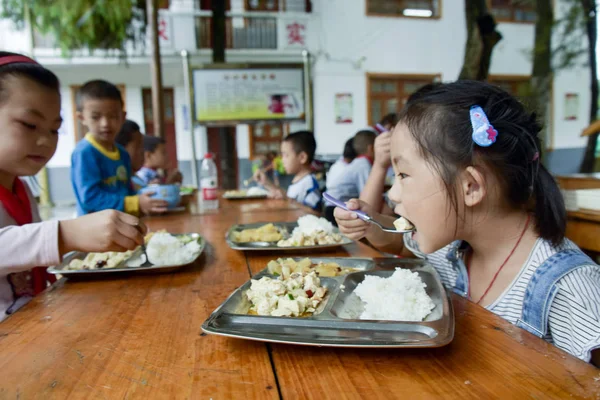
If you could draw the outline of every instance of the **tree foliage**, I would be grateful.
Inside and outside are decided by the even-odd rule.
[[[104,50],[118,50],[125,56],[125,47],[127,42],[142,43],[146,25],[145,0],[0,0],[1,16],[12,20],[20,29],[29,21],[36,32],[54,37],[63,54],[68,55],[74,50],[85,49],[91,51],[99,49]]]

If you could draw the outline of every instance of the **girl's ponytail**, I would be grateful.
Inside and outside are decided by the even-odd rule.
[[[558,185],[555,180],[546,168],[537,160],[533,162],[539,163],[538,170],[533,182],[533,195],[535,204],[534,209],[534,219],[539,235],[544,239],[549,241],[555,245],[559,245],[563,240],[565,236],[566,226],[566,211],[563,197]]]

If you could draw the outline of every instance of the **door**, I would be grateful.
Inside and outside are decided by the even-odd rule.
[[[166,144],[168,159],[168,168],[173,169],[178,167],[176,139],[174,107],[174,92],[173,88],[163,88],[164,120],[164,137]],[[142,91],[143,101],[145,133],[150,135],[154,135],[153,109],[152,106],[152,93],[151,88],[143,88]]]
[[[207,134],[208,152],[213,154],[218,173],[219,189],[231,190],[237,188],[238,184],[238,164],[236,138],[236,127],[234,126],[214,128],[212,127],[207,128]]]

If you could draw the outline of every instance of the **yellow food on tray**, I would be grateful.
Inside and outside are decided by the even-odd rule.
[[[282,239],[283,236],[279,229],[272,224],[268,224],[255,229],[247,229],[237,232],[232,232],[232,241],[238,243],[261,242],[276,242]]]
[[[89,253],[83,260],[75,259],[70,262],[66,270],[85,270],[108,269],[117,268],[122,262],[131,257],[134,251],[127,251],[125,252],[116,252],[94,253]]]
[[[306,273],[295,273],[285,278],[281,276],[275,279],[268,277],[263,277],[259,280],[252,280],[250,289],[245,294],[251,304],[248,314],[252,315],[273,316],[298,317],[304,317],[312,315],[324,299],[327,292],[327,288],[322,286],[319,278],[314,271]]]
[[[290,258],[284,259],[280,258],[269,262],[267,266],[269,273],[281,276],[285,279],[294,273],[306,273],[314,271],[319,277],[332,277],[344,275],[358,270],[354,268],[343,267],[336,263],[332,262],[328,263],[320,262],[315,264],[308,258],[298,261],[296,261]]]

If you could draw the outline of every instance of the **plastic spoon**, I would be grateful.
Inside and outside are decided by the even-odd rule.
[[[355,213],[359,218],[366,222],[372,223],[379,227],[382,231],[390,233],[401,234],[414,231],[414,228],[407,230],[397,230],[394,228],[388,228],[383,226],[382,224],[371,217],[364,212],[359,210],[351,210],[347,207],[345,203],[338,199],[332,196],[327,193],[323,193],[323,198],[329,203],[333,205],[343,209],[347,211]]]

